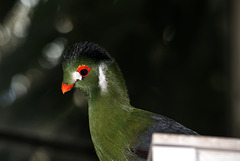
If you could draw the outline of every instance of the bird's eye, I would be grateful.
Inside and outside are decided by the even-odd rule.
[[[88,74],[88,70],[86,69],[82,69],[80,72],[80,73],[82,76],[86,76]]]
[[[78,65],[77,71],[80,73],[82,77],[86,77],[89,73],[91,69],[90,67],[84,65],[80,65],[79,67]]]

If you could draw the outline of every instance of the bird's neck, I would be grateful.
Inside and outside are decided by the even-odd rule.
[[[117,65],[115,63],[108,66],[109,67],[100,65],[99,70],[99,82],[98,89],[91,92],[90,96],[88,97],[89,109],[90,123],[93,121],[97,121],[99,118],[100,120],[102,116],[108,115],[106,119],[110,118],[110,116],[113,116],[118,115],[127,111],[131,110],[132,108],[130,104],[129,98],[126,86],[121,72]],[[118,117],[115,118],[118,119]]]
[[[124,80],[118,66],[114,64],[107,69],[104,67],[100,70],[100,74],[104,74],[99,77],[99,85],[100,89],[98,91],[92,92],[88,98],[89,110],[89,121],[91,136],[97,152],[99,156],[107,153],[111,153],[111,155],[116,155],[112,153],[118,153],[118,147],[125,147],[119,145],[123,144],[127,144],[127,139],[119,136],[123,133],[122,129],[124,129],[126,123],[129,118],[131,111],[134,108],[130,106],[129,99],[127,91]],[[99,154],[103,152],[104,154]]]
[[[116,63],[114,63],[107,66],[107,65],[102,64],[99,66],[98,87],[97,89],[93,89],[88,97],[88,101],[89,105],[94,107],[97,106],[104,105],[104,109],[109,108],[113,110],[112,106],[117,106],[121,105],[126,106],[130,106],[129,103],[129,98],[127,90],[124,79],[120,70]]]

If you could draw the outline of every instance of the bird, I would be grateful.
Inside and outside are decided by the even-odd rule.
[[[79,42],[67,47],[64,51],[61,59],[63,72],[63,79],[61,89],[63,94],[75,88],[81,91],[88,101],[88,113],[90,134],[97,155],[100,161],[142,161],[147,160],[152,134],[157,132],[160,133],[183,134],[190,135],[198,135],[198,133],[165,116],[136,108],[131,105],[125,81],[121,71],[115,60],[111,56],[105,49],[96,43],[86,41],[84,42]]]

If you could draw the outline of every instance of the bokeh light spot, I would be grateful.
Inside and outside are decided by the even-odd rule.
[[[67,33],[71,31],[72,31],[73,28],[73,24],[71,20],[68,16],[60,16],[62,17],[58,18],[55,24],[55,26],[58,32],[63,33]]]
[[[23,4],[28,7],[31,8],[31,7],[35,7],[39,2],[39,0],[20,0],[22,3]]]

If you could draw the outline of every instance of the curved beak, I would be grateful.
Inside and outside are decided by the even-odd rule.
[[[75,84],[68,84],[62,83],[61,90],[62,88],[62,92],[63,94],[69,91],[73,88]]]

